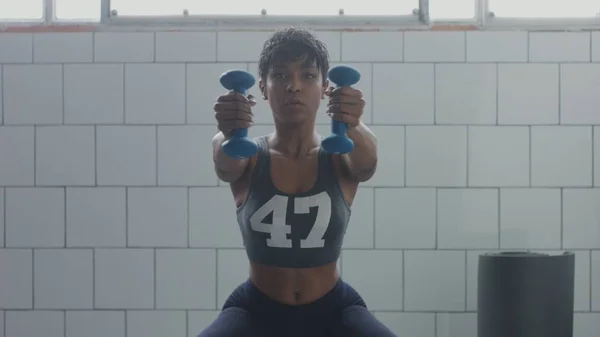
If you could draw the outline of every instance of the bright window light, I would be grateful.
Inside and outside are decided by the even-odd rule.
[[[54,0],[55,4],[55,14],[58,19],[65,20],[76,20],[99,21],[101,12],[100,0]]]
[[[431,0],[429,3],[429,15],[432,20],[444,20],[467,19],[474,19],[476,14],[476,0]]]
[[[43,0],[0,0],[0,20],[29,20],[42,19],[44,10]]]
[[[386,0],[355,1],[333,0],[329,1],[312,0],[289,2],[278,0],[254,0],[230,2],[226,1],[172,0],[111,0],[111,10],[116,10],[119,16],[150,16],[181,15],[187,9],[190,15],[260,15],[262,8],[266,10],[268,15],[338,15],[340,9],[344,10],[345,15],[379,16],[384,15],[411,15],[413,10],[418,7],[418,0],[396,0],[392,1]]]
[[[508,0],[489,0],[489,10],[494,13],[495,17],[504,18],[502,17],[521,18],[577,18],[594,17],[600,10],[600,2],[596,0]]]

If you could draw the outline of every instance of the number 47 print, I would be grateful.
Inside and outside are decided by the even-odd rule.
[[[270,234],[270,238],[266,238],[268,247],[285,248],[292,248],[292,240],[287,237],[291,232],[291,225],[286,224],[288,197],[280,195],[275,195],[256,211],[250,219],[251,227],[254,231]],[[328,227],[331,216],[331,200],[329,196],[326,192],[322,192],[312,196],[294,198],[294,214],[308,214],[311,207],[317,207],[318,209],[316,218],[310,232],[307,237],[300,242],[301,248],[319,248],[324,247],[325,241],[323,237]],[[266,223],[262,221],[272,212],[272,223]]]

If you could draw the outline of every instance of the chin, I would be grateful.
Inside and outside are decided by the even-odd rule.
[[[287,124],[288,123],[294,123],[292,124],[300,123],[304,123],[310,121],[312,116],[308,110],[304,109],[282,109],[277,112],[273,114],[276,121]]]
[[[312,120],[309,116],[295,113],[296,114],[280,115],[275,117],[275,122],[276,122],[283,125],[296,126],[308,123]]]

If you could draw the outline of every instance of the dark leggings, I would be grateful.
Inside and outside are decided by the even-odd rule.
[[[198,337],[303,337],[397,337],[394,333],[377,320],[368,310],[361,296],[349,285],[340,279],[334,288],[324,296],[316,301],[305,305],[293,306],[282,304],[271,299],[255,287],[249,280],[242,284],[230,295],[217,319],[198,335]]]

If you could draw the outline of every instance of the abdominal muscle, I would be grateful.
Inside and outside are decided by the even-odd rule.
[[[314,268],[294,269],[268,266],[253,262],[250,262],[250,280],[258,289],[274,300],[278,302],[290,305],[300,305],[313,302],[320,298],[333,289],[339,278],[337,267],[335,261],[326,265]]]

